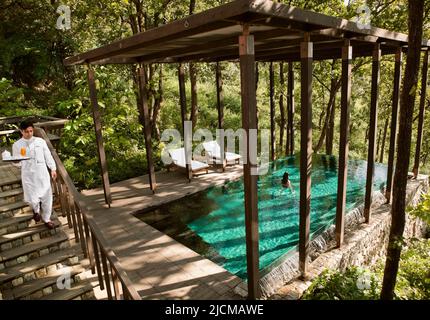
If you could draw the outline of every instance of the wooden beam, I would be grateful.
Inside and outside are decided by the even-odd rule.
[[[428,70],[429,56],[429,52],[428,50],[424,52],[423,64],[422,69],[422,76],[421,83],[422,87],[421,89],[420,106],[418,120],[417,139],[415,153],[414,165],[413,170],[414,178],[417,178],[419,172],[420,156],[421,147],[422,143],[423,129],[425,110],[426,97],[427,83]]]
[[[287,148],[290,156],[294,155],[294,119],[295,108],[294,101],[294,77],[293,62],[289,62],[288,65],[288,101],[287,99],[288,116],[289,140],[287,143]]]
[[[155,193],[156,186],[155,173],[153,161],[152,149],[151,132],[151,126],[149,117],[147,95],[147,83],[146,76],[144,68],[138,68],[139,84],[140,96],[141,102],[139,105],[139,111],[142,122],[145,142],[147,163],[148,167],[149,182],[151,191]]]
[[[342,50],[342,77],[341,100],[340,136],[339,151],[338,187],[337,197],[336,220],[336,240],[338,248],[342,245],[344,237],[344,226],[345,208],[347,185],[348,156],[349,148],[349,129],[351,86],[351,74],[352,52],[352,48],[349,40],[345,40],[345,44]]]
[[[274,75],[273,62],[271,62],[269,66],[269,88],[270,110],[270,128],[271,132],[270,134],[271,138],[270,143],[271,143],[270,156],[270,160],[273,162],[275,159],[275,123],[274,119],[275,115],[275,111],[274,90]]]
[[[307,263],[309,247],[310,227],[311,174],[312,160],[312,81],[313,43],[309,41],[309,37],[307,36],[301,46],[301,133],[300,168],[300,212],[299,235],[299,267],[302,278],[306,278],[307,268]]]
[[[243,128],[246,132],[246,141],[247,147],[243,165],[244,179],[245,217],[247,260],[248,294],[248,299],[257,299],[260,297],[259,274],[259,244],[258,221],[257,175],[252,174],[256,167],[256,163],[251,162],[250,151],[250,147],[255,148],[255,145],[251,146],[249,139],[251,129],[257,129],[257,117],[255,81],[254,39],[252,35],[249,34],[245,25],[243,34],[239,38],[239,47],[240,63],[241,85],[242,123]]]
[[[178,73],[179,86],[180,102],[181,112],[182,128],[183,134],[184,146],[186,161],[186,174],[190,183],[192,178],[191,163],[191,149],[190,151],[191,146],[188,145],[188,139],[185,138],[186,132],[185,124],[186,118],[186,108],[187,110],[186,101],[185,78],[185,73],[183,64],[179,64]]]
[[[262,51],[259,49],[267,45],[261,44],[255,44],[255,59],[262,62],[279,61],[300,61],[300,48],[299,43],[295,46],[288,48],[281,47],[281,48],[276,47],[270,50],[264,50]],[[220,47],[204,52],[182,56],[178,56],[171,61],[183,62],[188,61],[209,62],[230,60],[234,60],[238,58],[237,52],[231,47]],[[314,43],[314,53],[313,60],[340,59],[342,42],[341,40],[331,43]],[[360,41],[351,41],[353,48],[353,58],[369,56],[372,56],[373,50],[373,44]],[[390,46],[382,46],[381,51],[381,55],[394,54],[397,48]]]
[[[366,183],[366,187],[364,211],[365,222],[368,223],[370,222],[370,210],[372,199],[372,193],[374,169],[374,165],[376,154],[376,142],[377,121],[378,97],[380,74],[380,65],[381,53],[380,44],[376,42],[373,53],[372,70],[371,95],[370,115],[369,128],[369,136],[368,157]]]
[[[94,126],[96,139],[98,156],[99,162],[99,166],[101,171],[104,194],[106,204],[108,204],[109,208],[112,201],[108,174],[108,170],[106,158],[102,133],[101,117],[98,103],[96,86],[95,82],[94,71],[89,65],[87,73],[89,88],[91,104],[92,104],[92,110]]]
[[[386,194],[387,203],[390,203],[392,194],[391,195],[394,170],[394,161],[395,155],[397,134],[398,120],[398,112],[400,92],[401,76],[402,54],[402,49],[399,47],[395,56],[395,65],[393,87],[392,104],[391,117],[390,138],[390,142],[388,160],[387,176],[386,187]]]
[[[215,48],[226,47],[230,48],[231,53],[237,54],[237,34],[224,38],[214,40],[209,42],[205,41],[204,43],[198,44],[191,46],[185,47],[178,50],[177,48],[163,51],[163,55],[170,57],[182,57],[186,54],[194,54],[192,55],[201,54],[204,52],[211,51]],[[255,42],[263,40],[266,41],[269,39],[294,34],[291,30],[279,29],[273,29],[269,30],[259,31],[253,33]],[[139,58],[145,61],[157,61],[159,58],[160,52],[150,53]]]

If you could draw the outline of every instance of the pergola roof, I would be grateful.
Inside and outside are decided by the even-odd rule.
[[[311,41],[314,42],[314,60],[340,58],[344,39],[350,39],[353,47],[353,57],[370,56],[375,43],[380,42],[382,54],[393,54],[397,48],[407,46],[408,36],[404,34],[373,27],[369,29],[361,28],[354,22],[321,14],[266,0],[237,0],[232,2],[167,24],[114,42],[78,55],[65,59],[64,64],[68,66],[82,64],[98,64],[168,63],[195,61],[212,61],[233,60],[239,58],[238,37],[242,32],[242,25],[248,25],[250,33],[254,35],[255,43],[255,59],[259,61],[295,61],[300,59],[300,45],[305,33],[309,33]],[[423,47],[430,47],[430,41],[423,40]]]

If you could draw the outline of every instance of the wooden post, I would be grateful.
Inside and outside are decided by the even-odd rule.
[[[391,126],[390,131],[390,142],[388,160],[387,178],[386,185],[386,195],[387,203],[391,203],[391,197],[392,185],[394,170],[394,161],[396,145],[397,134],[398,118],[398,112],[400,92],[401,75],[402,53],[402,49],[398,47],[395,57],[395,68],[392,101]]]
[[[413,170],[414,178],[417,178],[419,171],[420,155],[422,140],[423,132],[423,128],[425,109],[426,97],[427,83],[428,67],[429,57],[429,53],[428,48],[424,54],[422,70],[422,78],[421,82],[422,86],[421,90],[420,105],[418,120],[417,139],[415,153],[414,166]]]
[[[293,122],[295,110],[294,101],[294,77],[293,62],[289,62],[288,67],[288,99],[287,103],[288,115],[288,130],[289,141],[287,141],[287,153],[288,151],[291,157],[294,153],[294,124]]]
[[[274,90],[274,77],[273,62],[270,62],[269,71],[269,87],[270,109],[270,117],[271,143],[270,160],[273,162],[275,159],[275,123],[274,119],[275,113]]]
[[[107,164],[103,141],[101,119],[97,97],[96,84],[95,86],[94,70],[88,65],[87,77],[88,76],[89,89],[91,102],[92,106],[92,110],[96,139],[98,155],[99,165],[101,172],[104,191],[105,202],[109,207],[112,202],[108,173],[108,169]]]
[[[148,169],[150,188],[154,194],[156,187],[155,173],[153,161],[152,150],[151,131],[152,131],[149,117],[147,95],[146,80],[146,76],[144,68],[138,68],[139,86],[141,103],[139,105],[139,111],[143,126],[143,131],[145,140],[146,154]]]
[[[101,290],[104,290],[105,286],[104,285],[103,277],[101,267],[101,263],[99,253],[98,243],[96,238],[95,237],[94,233],[91,232],[92,245],[93,247],[95,262],[97,272],[98,280],[100,287]]]
[[[307,32],[304,37],[304,40],[301,44],[300,56],[301,58],[301,139],[300,162],[300,212],[299,235],[299,267],[302,278],[306,278],[308,252],[309,248],[310,226],[310,207],[311,185],[312,148],[312,74],[313,52],[313,44],[310,40],[310,36]]]
[[[243,164],[244,178],[245,216],[246,236],[247,262],[248,288],[248,299],[256,299],[260,297],[259,276],[259,244],[258,221],[257,176],[252,174],[252,171],[256,169],[256,163],[251,163],[250,158],[250,148],[255,146],[251,146],[249,142],[250,132],[251,129],[257,129],[255,75],[254,36],[249,34],[247,26],[244,26],[243,34],[239,38],[240,69],[241,77],[242,127],[246,132],[246,142],[247,146]]]
[[[380,72],[380,61],[381,55],[380,44],[376,43],[373,52],[372,72],[371,95],[370,117],[369,126],[369,135],[368,158],[367,168],[365,201],[364,212],[365,222],[368,223],[370,222],[370,210],[372,199],[372,191],[373,181],[374,167],[376,148],[377,115],[378,101],[378,95]]]
[[[188,142],[186,138],[185,139],[186,132],[185,128],[186,114],[186,102],[185,79],[185,74],[184,67],[181,63],[179,66],[178,74],[179,82],[180,103],[181,109],[181,114],[183,134],[184,142],[184,146],[186,161],[186,171],[189,182],[191,182],[192,176],[190,156],[191,156],[191,153],[189,149],[192,146],[188,146]]]
[[[338,248],[342,245],[344,236],[344,222],[345,208],[347,184],[348,157],[349,147],[349,128],[350,108],[351,86],[351,72],[352,52],[352,48],[349,40],[345,40],[345,44],[342,50],[342,80],[341,103],[340,135],[339,152],[338,186],[336,216],[336,239]]]

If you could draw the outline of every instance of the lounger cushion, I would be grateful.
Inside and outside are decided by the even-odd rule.
[[[209,157],[219,160],[221,159],[221,150],[219,145],[217,141],[213,140],[214,141],[205,142],[204,141],[203,146]],[[227,152],[226,151],[225,156],[227,162],[237,160],[241,158],[241,155],[235,153]]]
[[[172,159],[174,164],[182,168],[186,168],[185,149],[183,148],[177,148],[179,149],[174,149],[168,150],[169,153]],[[200,170],[210,167],[205,163],[199,161],[193,160],[192,159],[191,166],[191,170],[194,171]]]
[[[192,171],[196,171],[208,168],[210,166],[207,164],[199,161],[193,160],[192,159],[191,169]]]

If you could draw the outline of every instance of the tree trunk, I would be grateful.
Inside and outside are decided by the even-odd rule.
[[[333,151],[334,128],[335,111],[336,105],[336,95],[335,93],[332,106],[330,112],[329,124],[327,129],[326,144],[326,154],[328,155],[332,155]]]
[[[259,63],[257,62],[255,62],[255,89],[256,93],[257,105],[256,109],[257,117],[256,127],[258,130],[259,117],[258,100],[258,96],[257,89],[258,91],[259,74]]]
[[[284,98],[284,93],[285,87],[284,89],[285,84],[284,75],[283,64],[282,61],[279,65],[280,85],[279,101],[280,115],[280,142],[279,149],[282,153],[284,134],[286,121],[285,117]],[[288,132],[287,131],[287,141],[289,138]]]
[[[380,152],[380,157],[379,162],[382,163],[383,163],[384,158],[385,146],[386,139],[388,127],[389,121],[389,117],[387,114],[387,118],[386,116],[384,127],[382,139],[382,144]]]
[[[274,122],[275,114],[275,92],[274,75],[273,62],[270,62],[269,69],[269,88],[270,110],[270,142],[271,146],[270,151],[270,158],[272,162],[273,162],[275,158],[276,149],[275,120]]]
[[[294,137],[295,133],[294,126],[294,115],[295,111],[294,96],[294,73],[293,62],[289,62],[288,67],[288,86],[287,88],[288,92],[287,97],[287,110],[288,114],[287,127],[287,135],[286,152],[286,156],[292,156],[294,153],[294,144],[295,140]]]
[[[314,152],[317,153],[322,146],[324,142],[327,132],[327,128],[329,124],[331,111],[334,105],[335,98],[338,91],[340,87],[340,80],[336,78],[331,80],[330,91],[330,95],[328,105],[327,103],[326,115],[323,127],[321,131],[321,134],[316,147],[314,148]]]
[[[408,52],[402,91],[400,101],[399,124],[399,129],[397,145],[397,160],[393,184],[393,199],[391,212],[392,220],[390,231],[388,248],[381,295],[381,299],[386,300],[392,300],[394,296],[394,292],[398,270],[402,244],[401,246],[405,222],[405,201],[408,171],[410,156],[412,128],[412,121],[414,108],[414,104],[418,79],[418,72],[420,57],[423,26],[423,13],[424,1],[420,0],[409,0],[408,5],[409,14],[408,25],[409,32],[408,45]]]
[[[382,133],[382,129],[379,129],[377,137],[377,144],[376,157],[375,161],[377,161],[378,157],[380,154],[380,148]]]
[[[148,93],[147,91],[148,97],[147,96],[148,102],[148,109],[149,115],[151,115],[153,111],[153,107],[155,99],[155,91],[153,86],[152,85],[152,80],[154,76],[154,66],[153,64],[149,64],[145,70],[147,69],[148,71],[146,74],[148,81]]]
[[[222,74],[222,70],[221,66],[219,62],[217,62],[216,65],[216,79],[217,97],[217,101],[218,121],[218,129],[223,129],[224,127],[224,100],[223,89]]]
[[[192,15],[194,13],[196,2],[195,0],[190,0],[189,11],[189,15]]]
[[[159,66],[159,72],[158,91],[155,99],[154,106],[151,121],[151,125],[153,137],[157,139],[158,141],[160,137],[160,133],[158,125],[158,119],[161,108],[164,100],[163,95],[163,66],[161,63]]]
[[[197,74],[196,65],[192,63],[189,64],[190,69],[189,71],[190,75],[191,91],[191,103],[190,120],[192,123],[193,130],[194,130],[197,120],[197,116],[198,108],[197,103],[198,105],[197,92]]]

